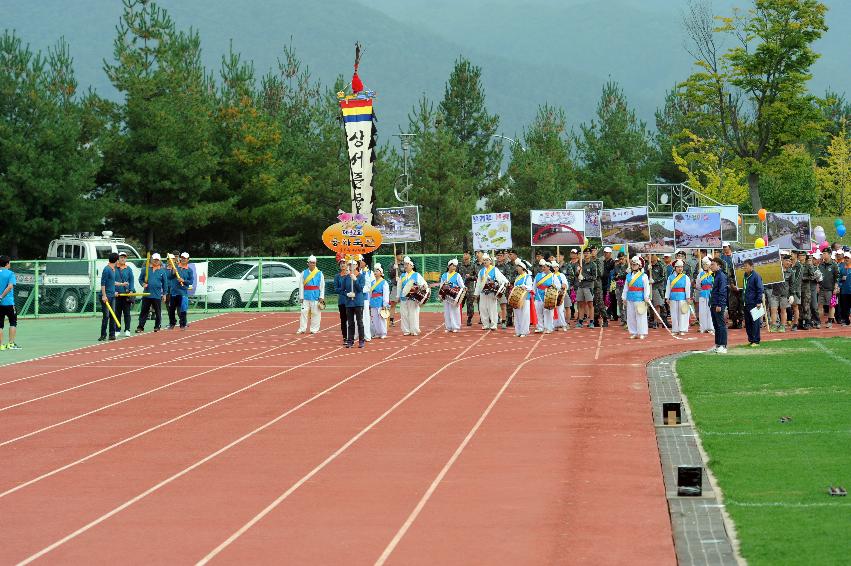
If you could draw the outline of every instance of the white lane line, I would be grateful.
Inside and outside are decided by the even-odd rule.
[[[212,329],[195,334],[183,335],[177,338],[158,343],[131,349],[97,350],[88,353],[102,352],[103,351],[109,355],[105,358],[100,358],[96,360],[68,366],[63,366],[61,368],[15,379],[1,383],[0,386],[3,386],[69,370],[84,367],[90,367],[96,364],[108,363],[109,360],[119,357],[124,360],[137,356],[148,356],[152,354],[144,352],[153,348],[158,348],[176,343],[212,332]],[[154,353],[158,356],[175,350],[155,350]],[[244,321],[237,321],[222,327],[225,328],[242,323]],[[292,321],[281,326],[285,326],[297,322]],[[182,348],[178,350],[184,350],[188,348]]]
[[[247,358],[209,370],[193,374],[188,376],[126,398],[110,403],[75,416],[10,439],[0,442],[0,447],[6,446],[41,433],[78,420],[91,415],[153,393],[180,383],[233,365],[241,363],[252,358]],[[267,349],[264,353],[277,349],[282,346],[277,346],[272,348]]]
[[[292,321],[287,323],[240,338],[235,338],[230,342],[217,346],[212,346],[175,358],[162,361],[122,372],[93,380],[57,391],[6,406],[0,408],[1,412],[42,400],[50,398],[94,384],[141,371],[170,364],[174,362],[190,358],[196,353],[204,352],[221,346],[225,346],[264,332],[284,327],[294,323],[296,321]],[[235,364],[229,364],[221,367],[227,367]],[[172,383],[178,383],[184,380],[179,380]],[[266,350],[270,351],[275,348]]]
[[[529,351],[522,362],[518,365],[505,382],[463,440],[430,485],[417,504],[375,563],[376,566],[382,566],[412,525],[437,488],[479,429],[503,394],[520,371],[530,360],[531,355],[540,343],[539,339]]]
[[[441,327],[439,326],[416,340],[405,345],[401,348],[383,359],[359,371],[347,378],[327,388],[257,428],[247,433],[188,467],[174,474],[131,499],[66,536],[20,562],[19,566],[27,565],[117,514],[153,493],[213,459],[249,438],[259,433],[273,425],[317,399],[336,389],[347,382],[377,366],[393,360],[395,356],[423,340]]]
[[[597,346],[594,359],[598,360],[602,344],[603,336],[603,328],[601,325],[597,344]]]
[[[830,348],[819,342],[814,340],[809,340],[809,342],[817,348],[825,353],[832,358],[842,363],[847,365],[851,365],[851,360],[845,358],[839,355]]]
[[[206,564],[272,511],[305,483],[321,471],[358,440],[380,423],[395,410],[441,373],[452,365],[460,361],[467,361],[461,359],[465,354],[488,335],[484,334],[454,358],[435,371],[384,412],[345,443],[318,465],[296,482],[288,489],[203,558],[196,563],[200,566]],[[465,359],[493,354],[491,351],[487,353],[471,356]]]

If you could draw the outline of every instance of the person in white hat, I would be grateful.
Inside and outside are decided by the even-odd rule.
[[[376,263],[374,270],[374,280],[368,289],[371,330],[371,335],[383,340],[387,335],[387,321],[381,315],[381,310],[389,308],[390,300],[390,285],[384,278],[384,270],[380,263]]]
[[[162,320],[162,303],[164,299],[164,295],[168,287],[167,273],[161,264],[161,257],[159,253],[153,253],[150,259],[150,266],[144,270],[140,270],[139,283],[144,292],[149,294],[141,299],[141,309],[135,333],[142,333],[151,311],[153,311],[155,318],[154,332],[160,332]]]
[[[559,295],[561,300],[561,304],[557,304],[554,315],[553,326],[554,330],[561,330],[566,332],[569,327],[569,321],[565,315],[565,306],[570,301],[568,292],[569,288],[568,280],[564,273],[560,272],[558,260],[549,262],[555,278],[559,279],[559,286],[560,290]]]
[[[691,282],[689,277],[684,272],[684,260],[678,259],[674,265],[674,272],[668,277],[666,287],[665,298],[668,302],[671,315],[671,330],[673,334],[685,335],[688,329],[691,299]]]
[[[551,265],[546,261],[542,259],[538,262],[541,270],[535,277],[535,305],[538,325],[537,323],[536,333],[552,333],[554,329],[553,325],[554,309],[544,309],[544,303],[545,295],[548,288],[552,286],[560,288],[560,281],[551,270]]]
[[[645,339],[648,333],[647,304],[651,298],[651,285],[648,277],[644,272],[640,256],[634,256],[630,263],[630,271],[627,275],[622,293],[622,298],[626,307],[627,321],[627,326],[631,339]]]
[[[461,328],[461,307],[460,302],[456,303],[455,299],[447,294],[443,298],[445,332],[457,333]],[[447,263],[447,271],[442,274],[440,278],[440,284],[441,288],[445,285],[459,291],[466,286],[460,274],[457,272],[458,260],[454,258]]]
[[[500,270],[493,265],[493,262],[488,254],[483,254],[481,258],[483,266],[479,271],[474,294],[479,299],[479,309],[481,321],[484,330],[497,330],[499,322],[499,311],[498,298],[496,292],[484,288],[490,282],[495,282],[498,287],[504,290],[507,280]]]
[[[412,335],[416,336],[420,334],[420,304],[417,300],[409,299],[406,295],[414,285],[428,289],[428,285],[423,277],[413,269],[414,267],[413,262],[410,257],[405,256],[403,262],[404,272],[400,278],[398,286],[399,300],[403,335],[407,336]]]
[[[714,329],[711,312],[709,306],[709,301],[715,277],[713,272],[710,268],[711,264],[711,260],[708,256],[704,256],[701,260],[701,267],[698,273],[696,281],[696,288],[699,297],[698,304],[699,333],[707,333],[714,334]]]
[[[310,334],[315,334],[319,332],[321,325],[321,316],[320,301],[324,303],[325,291],[325,284],[324,275],[317,267],[317,258],[313,254],[306,259],[308,267],[299,274],[299,298],[301,302],[301,309],[300,322],[297,334],[303,334],[309,330]]]
[[[372,336],[370,318],[371,314],[370,299],[370,290],[377,280],[364,256],[359,254],[357,257],[359,270],[364,276],[364,292],[363,301],[364,299],[363,322],[364,334],[363,339],[368,342],[371,341]]]
[[[516,258],[514,262],[517,275],[514,280],[514,289],[519,287],[527,290],[520,303],[521,307],[513,309],[515,335],[518,337],[524,337],[528,335],[530,331],[530,301],[527,294],[534,292],[534,281],[532,277],[528,272],[528,268],[522,259]]]
[[[172,272],[168,275],[171,281],[170,300],[168,307],[169,317],[169,329],[174,329],[176,321],[175,314],[177,313],[181,330],[185,330],[188,325],[187,316],[189,291],[194,284],[194,273],[189,267],[189,254],[186,252],[182,252],[179,257],[179,261],[178,265],[174,266]]]

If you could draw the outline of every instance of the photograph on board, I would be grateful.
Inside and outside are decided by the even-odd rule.
[[[583,201],[578,200],[574,201],[567,201],[565,209],[583,209],[585,212],[585,236],[591,238],[599,238],[601,235],[600,222],[600,218],[603,206],[603,201]]]
[[[689,206],[686,212],[693,213],[703,212],[706,213],[719,213],[721,216],[721,236],[723,242],[736,242],[739,238],[738,230],[739,214],[739,207],[736,205],[723,205],[719,206]]]
[[[744,276],[744,261],[749,259],[753,262],[755,271],[759,273],[762,278],[764,285],[782,282],[784,277],[780,252],[780,247],[771,245],[761,248],[757,248],[735,252],[733,252],[732,258],[737,288],[742,289],[744,286],[743,278]]]
[[[649,219],[650,227],[650,241],[646,243],[635,244],[628,246],[632,253],[646,254],[651,253],[656,254],[669,253],[673,254],[675,250],[674,220],[672,216],[666,217],[652,217]]]
[[[413,242],[421,241],[418,206],[406,206],[394,208],[377,208],[373,224],[382,233],[382,243],[387,244]]]
[[[783,249],[789,249],[809,252],[811,248],[811,227],[809,214],[777,213],[769,213],[766,218],[769,243]]]
[[[472,223],[473,245],[474,250],[478,250],[487,251],[513,247],[511,229],[512,229],[510,212],[502,212],[500,213],[485,213],[472,215]]]
[[[585,214],[583,209],[560,210],[556,209],[549,210],[530,210],[531,234],[531,246],[581,245],[584,243],[585,231]]]
[[[722,246],[720,213],[681,213],[674,213],[674,226],[676,246],[678,248],[720,249]]]
[[[604,245],[621,244],[636,244],[650,242],[650,234],[648,208],[644,206],[627,208],[603,209],[601,216],[601,235]]]

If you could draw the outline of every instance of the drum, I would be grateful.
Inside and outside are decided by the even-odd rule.
[[[509,306],[513,309],[521,309],[526,298],[527,291],[525,287],[518,285],[513,288],[509,296],[508,301]]]
[[[564,302],[565,293],[565,289],[564,288],[560,289],[559,289],[556,306],[562,306]]]
[[[440,288],[438,292],[438,299],[442,301],[446,299],[447,295],[451,293],[452,287],[447,283],[443,283]]]
[[[548,310],[552,310],[556,307],[558,298],[559,291],[560,290],[553,286],[549,286],[546,290],[543,303],[544,309]]]
[[[324,310],[326,307],[326,302],[324,298],[320,298],[318,302],[318,307],[320,310]]]
[[[467,291],[466,287],[455,287],[450,295],[455,305],[459,305],[463,301]]]
[[[416,301],[421,305],[427,301],[429,294],[429,289],[427,285],[416,285],[410,280],[403,288],[402,294],[408,299]]]
[[[686,301],[682,301],[680,304],[680,312],[683,314],[687,314],[689,311],[689,305]]]
[[[389,317],[390,311],[389,313],[389,308],[385,307],[382,307],[379,311],[379,316],[383,319],[388,319]]]
[[[488,280],[484,285],[482,291],[485,294],[498,294],[501,287],[504,287],[504,285],[500,285],[496,280]]]
[[[635,303],[635,307],[636,313],[641,316],[646,315],[647,311],[647,303],[643,301]]]

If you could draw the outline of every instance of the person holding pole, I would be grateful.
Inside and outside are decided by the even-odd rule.
[[[647,304],[651,298],[652,289],[649,278],[644,272],[641,258],[636,255],[631,260],[630,265],[631,271],[627,274],[622,294],[626,309],[626,318],[630,339],[645,339],[648,333]]]
[[[109,331],[108,339],[113,342],[116,338],[116,328],[120,328],[120,324],[114,312],[115,290],[115,285],[116,279],[115,270],[116,264],[119,258],[118,254],[113,252],[108,255],[108,263],[103,269],[101,275],[101,291],[102,313],[101,333],[98,341],[105,341],[107,338],[107,327]]]
[[[168,307],[170,323],[168,328],[173,330],[176,320],[175,316],[176,312],[179,319],[180,329],[185,331],[187,324],[187,316],[189,297],[189,289],[194,285],[194,273],[189,267],[189,253],[184,251],[180,254],[178,266],[171,260],[172,273],[168,276],[172,282],[170,301]]]
[[[147,273],[140,272],[139,279],[139,283],[148,295],[142,298],[141,311],[135,333],[142,333],[150,312],[153,311],[155,318],[154,325],[154,332],[159,332],[161,328],[162,316],[162,305],[168,286],[168,280],[166,271],[161,264],[161,257],[159,253],[154,253],[151,257],[151,263]]]
[[[125,336],[130,337],[131,315],[131,310],[136,298],[132,296],[127,296],[127,294],[135,293],[135,285],[132,270],[127,264],[127,253],[123,251],[119,253],[119,258],[115,268],[116,282],[116,290],[115,309],[120,321],[123,320],[123,325]]]

